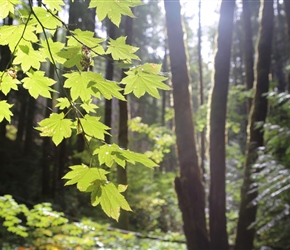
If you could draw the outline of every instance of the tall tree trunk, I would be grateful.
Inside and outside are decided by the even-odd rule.
[[[109,127],[111,127],[112,111],[112,100],[105,99],[105,114],[104,123]],[[113,80],[114,72],[114,66],[110,56],[110,59],[107,60],[106,65],[106,69],[105,78],[108,80]],[[113,38],[111,39],[116,39],[115,30],[115,26],[108,18],[107,21],[107,33],[108,37]],[[105,134],[105,141],[106,143],[110,143],[111,136],[107,134]]]
[[[128,122],[129,118],[128,107],[128,102],[119,100],[119,129],[118,142],[120,147],[124,148],[128,148],[129,144],[128,133]],[[127,36],[127,41],[126,39],[127,44],[132,44],[133,38],[133,19],[129,17],[126,17],[125,22],[125,36]],[[127,166],[124,168],[118,165],[117,168],[117,183],[121,184],[126,185],[128,184],[127,173]],[[129,214],[127,211],[121,210],[118,226],[123,229],[128,229],[129,227]],[[122,75],[122,79],[126,76],[123,70]],[[126,198],[126,191],[124,194]]]
[[[226,205],[225,182],[225,128],[228,90],[230,66],[233,23],[233,19],[235,4],[235,0],[223,0],[221,4],[219,26],[218,24],[217,43],[217,49],[214,64],[215,69],[214,76],[214,81],[210,101],[209,142],[210,172],[210,195],[209,199],[210,219],[210,229],[211,249],[228,249],[228,238],[226,226]]]
[[[260,10],[261,20],[257,52],[258,52],[258,56],[256,64],[256,70],[255,93],[249,118],[248,131],[249,131],[247,145],[246,157],[244,169],[244,179],[241,191],[241,201],[239,211],[239,215],[236,238],[235,249],[246,250],[252,250],[255,233],[255,228],[248,228],[256,219],[257,205],[254,204],[250,205],[250,202],[257,197],[258,193],[255,191],[249,192],[253,183],[251,176],[254,170],[253,167],[257,158],[257,148],[263,146],[263,139],[264,133],[260,126],[258,129],[256,126],[258,122],[264,123],[267,115],[267,98],[264,94],[268,92],[269,86],[269,76],[271,60],[272,37],[273,21],[273,0],[263,0]]]
[[[253,88],[254,76],[254,51],[252,37],[251,15],[251,14],[249,6],[249,1],[247,0],[243,0],[242,5],[243,3],[242,10],[243,25],[244,35],[243,43],[244,47],[244,53],[246,80],[246,89],[249,90]],[[248,108],[248,112],[250,111],[252,99],[250,98],[249,97],[247,106]]]
[[[190,80],[187,65],[187,60],[185,46],[183,39],[182,21],[180,12],[181,8],[179,1],[175,1],[165,0],[166,19],[171,71],[172,73],[173,94],[175,117],[175,124],[177,143],[177,149],[180,168],[180,177],[176,177],[175,182],[175,188],[177,193],[179,205],[182,213],[184,226],[183,226],[188,249],[196,249],[200,250],[209,248],[209,242],[207,232],[205,214],[205,195],[202,181],[201,170],[198,164],[198,160],[195,142],[194,129],[190,99],[189,89],[188,89]]]
[[[199,11],[198,18],[198,62],[199,82],[199,103],[201,107],[204,103],[204,97],[203,90],[204,92],[203,85],[203,78],[202,59],[202,52],[201,54],[202,46],[201,48],[202,40],[202,36],[201,17],[201,0],[199,0],[199,4],[198,7]],[[205,181],[205,165],[204,167],[205,159],[205,128],[201,131],[200,136],[200,160],[201,168],[203,172],[203,181]]]

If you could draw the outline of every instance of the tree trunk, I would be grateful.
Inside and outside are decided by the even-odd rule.
[[[202,46],[201,48],[202,41],[202,36],[201,17],[201,0],[199,0],[199,4],[198,25],[198,62],[199,82],[199,103],[201,107],[204,103],[203,84],[203,78],[202,59],[202,52],[201,54]],[[204,167],[205,159],[205,128],[201,131],[200,136],[200,163],[202,171],[203,177],[203,181],[205,181],[205,165]]]
[[[209,242],[207,232],[205,214],[205,196],[200,167],[199,168],[194,133],[194,129],[190,99],[189,89],[188,89],[190,80],[187,65],[187,60],[185,46],[183,39],[182,21],[180,12],[181,8],[179,1],[175,1],[165,0],[166,19],[170,61],[172,76],[173,92],[177,146],[178,157],[180,166],[180,177],[176,177],[175,182],[175,188],[177,193],[179,205],[182,213],[184,226],[183,226],[188,249],[196,249],[200,250],[209,248]]]
[[[128,102],[119,100],[119,129],[118,142],[120,147],[124,148],[128,148],[129,144],[128,133],[128,121],[129,117],[128,108]],[[131,45],[133,40],[133,19],[129,17],[126,17],[125,22],[125,36],[127,36],[127,38],[126,42]],[[128,184],[127,175],[127,169],[126,171],[127,166],[124,168],[120,166],[117,166],[117,183],[120,184],[126,185]],[[127,211],[121,210],[121,212],[118,225],[121,229],[126,229],[126,231],[129,227],[129,215]],[[122,79],[126,76],[123,70],[122,75]],[[126,192],[124,192],[124,196],[126,197]]]
[[[105,99],[105,119],[104,117],[105,122],[103,123],[109,127],[111,127],[112,109],[112,100]],[[114,72],[114,66],[110,56],[110,59],[108,59],[106,65],[106,69],[105,78],[108,80],[113,80]],[[115,26],[108,18],[107,21],[107,33],[108,37],[113,38],[111,39],[116,39],[115,30]],[[110,143],[111,137],[110,135],[106,134],[105,135],[105,141],[106,143]]]
[[[210,219],[210,227],[211,249],[228,249],[228,238],[226,224],[226,205],[225,182],[225,128],[228,90],[231,53],[231,48],[233,25],[233,18],[235,5],[235,1],[223,0],[221,4],[219,26],[218,24],[217,43],[217,50],[214,63],[215,70],[214,75],[214,81],[211,95],[210,104],[209,139],[210,174],[210,195],[209,199]]]
[[[260,30],[257,50],[258,56],[256,66],[256,70],[255,93],[249,118],[248,131],[249,131],[248,138],[245,164],[244,169],[244,179],[241,191],[241,201],[239,211],[239,215],[236,240],[235,249],[246,250],[252,250],[255,233],[255,228],[248,228],[256,219],[257,204],[250,204],[251,201],[257,197],[258,193],[256,191],[249,193],[250,190],[253,183],[251,176],[254,170],[253,167],[257,158],[257,151],[259,147],[263,146],[263,139],[264,133],[260,126],[258,129],[256,126],[258,122],[264,123],[267,115],[267,98],[264,94],[268,92],[269,86],[269,78],[271,59],[272,38],[273,16],[273,0],[264,1],[261,4],[260,14],[261,18]]]

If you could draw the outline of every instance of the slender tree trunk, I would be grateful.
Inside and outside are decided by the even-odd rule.
[[[179,205],[182,213],[184,226],[183,226],[188,248],[190,250],[196,249],[200,250],[205,249],[209,249],[209,242],[207,232],[205,214],[205,195],[202,181],[201,170],[198,164],[198,160],[195,142],[194,129],[190,99],[189,89],[188,89],[190,80],[187,65],[187,58],[183,36],[182,21],[180,12],[181,8],[179,1],[164,0],[165,5],[170,62],[172,76],[173,92],[177,146],[178,157],[180,166],[180,177],[176,177],[175,182],[175,188],[177,193]]]
[[[253,183],[251,176],[254,170],[253,167],[257,158],[257,151],[259,147],[263,146],[263,139],[264,133],[261,127],[257,128],[256,126],[258,122],[264,123],[267,115],[267,98],[264,94],[268,92],[269,86],[269,78],[271,59],[272,38],[273,16],[273,0],[264,0],[261,5],[260,11],[261,19],[260,29],[257,52],[258,52],[258,56],[256,66],[256,70],[255,93],[249,118],[248,131],[249,131],[248,138],[245,164],[244,169],[244,179],[241,191],[241,201],[239,211],[239,215],[236,240],[235,245],[235,249],[244,250],[252,250],[255,233],[255,227],[249,228],[249,227],[256,219],[257,204],[250,204],[250,202],[257,197],[258,193],[255,191],[249,192]]]
[[[226,224],[226,204],[225,181],[225,128],[228,90],[230,66],[233,23],[233,19],[235,4],[235,0],[223,0],[221,4],[219,26],[218,24],[217,49],[214,64],[215,69],[214,76],[214,82],[212,90],[210,102],[209,141],[210,173],[210,195],[209,199],[210,219],[210,227],[211,249],[228,249],[228,238]]]
[[[199,82],[199,103],[201,107],[204,103],[203,84],[203,78],[202,59],[202,52],[201,54],[202,46],[201,48],[202,40],[202,36],[201,17],[201,0],[199,0],[199,6],[198,4],[199,9],[198,20],[198,62]],[[203,181],[205,181],[205,165],[204,167],[205,159],[205,129],[203,129],[200,134],[200,158],[201,156],[200,162],[201,168],[203,172]]]
[[[129,144],[128,133],[128,123],[129,117],[128,106],[128,102],[119,100],[119,133],[118,138],[119,146],[123,148],[128,148]],[[133,19],[129,17],[126,17],[125,22],[125,34],[127,37],[127,41],[126,39],[127,44],[132,44],[133,40]],[[120,166],[117,166],[117,182],[120,184],[126,185],[128,184],[127,173],[127,166],[124,168]],[[123,229],[128,229],[129,227],[129,214],[127,211],[121,210],[118,226]],[[123,70],[122,74],[122,78],[126,76]],[[124,194],[126,198],[126,191]]]
[[[104,121],[105,119],[105,125],[108,125],[106,126],[111,127],[112,113],[112,100],[105,99],[105,115]],[[106,65],[106,69],[105,78],[108,80],[113,80],[114,72],[114,66],[112,62],[112,60],[108,59]],[[116,38],[115,31],[115,26],[108,18],[107,21],[107,33],[110,38],[114,39]],[[106,143],[110,143],[111,136],[107,134],[105,134],[105,139]]]

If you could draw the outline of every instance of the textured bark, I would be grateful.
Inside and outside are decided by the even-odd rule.
[[[124,148],[128,148],[129,144],[128,135],[128,121],[129,117],[128,108],[128,102],[119,100],[119,129],[118,142],[120,147]],[[133,38],[133,19],[129,17],[126,17],[125,24],[125,36],[127,36],[126,44],[132,44]],[[124,168],[120,166],[117,166],[117,182],[120,184],[126,185],[128,184],[126,167]],[[128,229],[129,227],[129,215],[127,211],[122,210],[120,216],[118,226],[122,229]],[[124,72],[122,72],[122,78],[126,76]],[[124,194],[126,198],[126,191]]]
[[[198,62],[199,82],[199,102],[200,105],[201,107],[204,103],[203,84],[203,78],[202,59],[202,52],[201,54],[202,46],[201,48],[202,40],[202,36],[201,17],[201,0],[199,0],[199,5],[198,24]],[[202,171],[203,177],[203,181],[205,181],[205,168],[204,164],[205,160],[205,129],[203,129],[200,134],[200,164]]]
[[[180,166],[180,177],[175,178],[175,186],[178,198],[179,206],[181,210],[183,219],[185,235],[188,249],[196,249],[200,250],[209,248],[209,243],[207,233],[205,215],[205,197],[200,168],[198,164],[198,160],[195,142],[194,129],[190,99],[189,89],[188,89],[190,80],[187,65],[187,60],[185,46],[183,39],[184,34],[182,27],[182,21],[180,13],[181,8],[179,1],[175,1],[165,0],[166,19],[171,71],[172,75],[173,93],[175,117],[175,125],[178,157]]]
[[[243,20],[244,38],[243,42],[244,48],[244,61],[245,65],[246,81],[246,89],[248,90],[252,89],[254,80],[254,51],[252,37],[251,16],[251,14],[249,6],[249,1],[247,0],[243,0],[243,10],[242,14]],[[251,106],[252,98],[249,98],[247,107],[249,113]]]
[[[263,139],[264,133],[262,129],[256,127],[257,122],[265,122],[267,111],[267,98],[264,94],[268,92],[269,86],[269,76],[271,60],[272,37],[273,21],[273,0],[264,0],[261,5],[260,13],[261,17],[260,31],[257,50],[258,54],[256,65],[256,79],[254,87],[255,93],[249,118],[248,131],[249,131],[247,145],[246,158],[244,168],[244,178],[241,190],[241,201],[239,211],[239,215],[236,240],[235,245],[235,249],[246,250],[252,250],[255,233],[255,227],[249,228],[249,227],[256,219],[257,205],[249,203],[258,196],[257,191],[249,193],[253,181],[251,177],[253,170],[254,172],[253,166],[257,158],[257,151],[258,147],[263,146]]]
[[[210,195],[209,199],[210,219],[210,229],[211,249],[221,249],[225,250],[229,248],[228,243],[228,238],[226,226],[226,206],[225,177],[225,129],[227,102],[230,66],[233,25],[233,18],[235,5],[235,1],[223,0],[221,4],[219,26],[218,24],[217,49],[214,64],[215,69],[214,76],[214,81],[210,101],[209,142],[210,172]]]
[[[105,114],[104,123],[109,127],[111,127],[112,109],[112,100],[105,99]],[[108,59],[106,65],[106,69],[105,78],[108,80],[113,80],[114,72],[114,66],[112,60],[109,60],[112,58]],[[116,38],[115,31],[115,26],[108,18],[107,20],[107,34],[110,38],[114,39]],[[111,136],[107,134],[105,134],[105,141],[106,143],[110,143]]]

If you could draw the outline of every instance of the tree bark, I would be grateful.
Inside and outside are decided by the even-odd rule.
[[[119,129],[118,142],[120,147],[124,148],[128,148],[129,144],[128,133],[128,122],[129,118],[128,107],[128,102],[119,100]],[[126,39],[127,44],[132,44],[133,38],[133,19],[129,17],[126,17],[125,22],[125,36],[127,36],[127,41]],[[117,183],[120,184],[126,185],[128,184],[127,173],[127,166],[124,168],[120,166],[117,166]],[[129,214],[127,211],[121,210],[121,212],[118,224],[119,228],[127,230],[129,227]],[[122,74],[122,78],[126,76],[123,70]],[[126,198],[127,194],[125,190],[124,195]]]
[[[111,127],[112,109],[112,100],[105,99],[105,114],[104,123],[109,127]],[[106,65],[106,69],[105,78],[108,80],[113,80],[114,72],[114,66],[110,56],[110,59],[107,60]],[[110,38],[114,39],[116,38],[115,31],[115,27],[113,23],[108,19],[107,20],[107,34]],[[110,143],[111,137],[110,135],[106,134],[105,135],[105,141],[106,143]]]
[[[244,178],[241,190],[241,199],[239,211],[239,215],[236,240],[235,245],[235,249],[239,250],[252,250],[255,233],[255,227],[249,228],[249,226],[256,220],[257,204],[250,204],[252,200],[256,198],[258,194],[257,190],[249,192],[254,182],[251,177],[253,170],[254,172],[253,166],[258,157],[257,152],[259,147],[263,146],[263,139],[264,133],[260,126],[258,129],[256,126],[258,122],[264,123],[267,115],[267,98],[264,94],[268,92],[269,86],[269,78],[271,59],[273,20],[273,0],[264,0],[261,5],[260,11],[261,19],[260,29],[257,49],[258,55],[256,66],[256,70],[255,93],[251,110],[249,117],[248,132],[249,130],[247,145],[246,158],[244,168]]]
[[[223,0],[221,4],[219,26],[218,24],[217,49],[214,64],[215,69],[214,76],[214,81],[211,94],[210,103],[209,140],[210,173],[210,195],[209,199],[210,219],[210,229],[211,249],[228,249],[228,238],[226,224],[226,204],[225,181],[225,136],[225,128],[229,79],[231,53],[231,49],[233,26],[233,19],[235,4],[235,0]]]
[[[252,37],[251,16],[251,14],[249,6],[249,1],[247,0],[243,0],[242,14],[243,20],[244,38],[243,42],[244,46],[244,57],[245,63],[246,83],[246,89],[248,90],[252,89],[254,80],[254,53]],[[252,98],[248,98],[247,108],[249,113],[251,106]]]
[[[187,58],[183,36],[182,21],[180,12],[181,8],[179,1],[164,0],[165,5],[167,28],[170,62],[172,77],[175,120],[175,125],[178,157],[180,166],[180,177],[176,177],[175,182],[175,188],[177,193],[179,205],[182,213],[184,226],[183,226],[188,249],[196,249],[200,250],[205,249],[209,249],[209,242],[207,232],[205,214],[205,197],[200,168],[198,164],[198,160],[195,142],[194,129],[190,99],[189,89],[188,89],[190,80],[187,65]]]
[[[199,103],[201,107],[204,103],[203,84],[203,78],[202,59],[202,54],[201,52],[202,48],[201,43],[202,45],[202,36],[201,17],[201,0],[199,0],[199,4],[198,25],[198,62],[199,82]],[[205,159],[205,128],[201,131],[200,136],[200,163],[202,171],[203,177],[203,181],[205,181],[205,165],[204,167]]]

